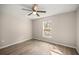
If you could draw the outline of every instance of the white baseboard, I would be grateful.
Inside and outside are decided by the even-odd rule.
[[[79,48],[76,47],[76,49],[79,55]]]
[[[64,44],[57,42],[53,41],[51,42],[46,40],[38,39],[36,40],[40,40],[52,43],[65,46],[67,47],[76,48],[75,46],[71,46],[71,45]]]
[[[13,45],[21,43],[25,41],[27,41],[27,40],[23,40],[21,41],[15,42],[8,45],[7,45],[0,47],[0,49]],[[78,47],[77,49],[76,47],[63,44],[55,42],[51,42],[49,43],[53,43],[65,46],[73,48],[76,48],[76,49],[78,52],[79,54]],[[44,41],[48,42],[49,41],[43,40],[41,38],[42,41]],[[36,40],[41,40],[39,39]],[[27,39],[29,40],[31,39]]]
[[[31,39],[26,39],[28,40],[23,40],[12,43],[4,46],[0,47],[0,49],[5,48],[9,46],[21,43],[25,41],[29,40]]]

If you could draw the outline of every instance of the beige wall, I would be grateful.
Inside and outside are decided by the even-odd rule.
[[[27,19],[24,14],[21,13],[23,13],[21,9],[23,7],[16,5],[0,5],[0,48],[1,48],[17,43],[22,42],[26,40],[28,40],[32,38],[32,26],[31,28],[32,24],[30,19],[29,21],[28,17]]]
[[[77,9],[77,38],[76,42],[78,54],[79,52],[79,9]]]
[[[73,49],[76,45],[76,13],[74,12],[70,12],[68,13],[60,14],[55,16],[51,16],[44,18],[39,19],[37,20],[33,20],[32,24],[33,30],[32,29],[33,33],[33,38],[36,39],[47,41],[49,42],[58,44],[70,47],[73,47]],[[42,22],[46,20],[52,20],[52,30],[53,28],[52,33],[52,38],[44,38],[42,35]]]
[[[76,14],[75,12],[71,12],[57,15],[53,16],[50,16],[48,17],[35,20],[34,19],[31,23],[31,19],[30,21],[26,16],[25,17],[22,10],[20,9],[23,8],[19,5],[0,5],[0,48],[8,46],[19,42],[23,42],[23,41],[31,39],[33,35],[33,38],[41,40],[43,40],[53,43],[55,43],[71,47],[76,47],[76,42],[77,44],[77,50],[79,50],[79,42],[78,38],[79,36],[77,35],[77,42],[76,41]],[[52,30],[53,28],[52,34],[52,38],[46,38],[42,37],[42,21],[46,21],[47,20],[51,20],[52,22]],[[78,22],[77,24],[77,31],[79,30],[78,28]],[[77,16],[78,16],[79,12],[78,10]],[[79,17],[77,17],[77,23],[78,21],[78,19]],[[33,31],[32,29],[33,27]],[[78,35],[79,33],[77,33]]]

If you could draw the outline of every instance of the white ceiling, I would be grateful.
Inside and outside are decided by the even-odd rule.
[[[37,16],[32,14],[33,15],[27,16],[28,12],[29,13],[31,12],[25,11],[24,12],[26,13],[26,17],[30,18],[31,19],[40,18],[49,16],[54,15],[60,14],[68,12],[75,11],[78,7],[78,5],[76,4],[38,4],[39,8],[39,10],[43,10],[47,11],[47,12],[43,14],[44,13],[39,13],[40,15],[40,17]],[[25,8],[27,8],[27,9],[32,7],[32,4],[27,4],[25,5],[21,5]]]

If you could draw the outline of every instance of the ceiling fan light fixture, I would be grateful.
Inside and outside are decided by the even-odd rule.
[[[23,8],[22,10],[23,10],[27,11],[25,10],[30,11],[32,12],[27,15],[30,16],[32,14],[39,16],[40,16],[39,13],[46,13],[46,11],[38,10],[38,5],[37,4],[33,4],[32,8],[30,10],[28,9]]]
[[[33,12],[34,15],[36,15],[36,12]]]

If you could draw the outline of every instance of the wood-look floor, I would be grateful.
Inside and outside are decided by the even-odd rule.
[[[10,46],[6,48],[0,49],[0,55],[77,55],[78,54],[74,48],[71,48],[59,45],[55,44],[48,43],[43,41],[37,40],[31,39],[33,40],[25,41],[25,42],[14,45]]]

